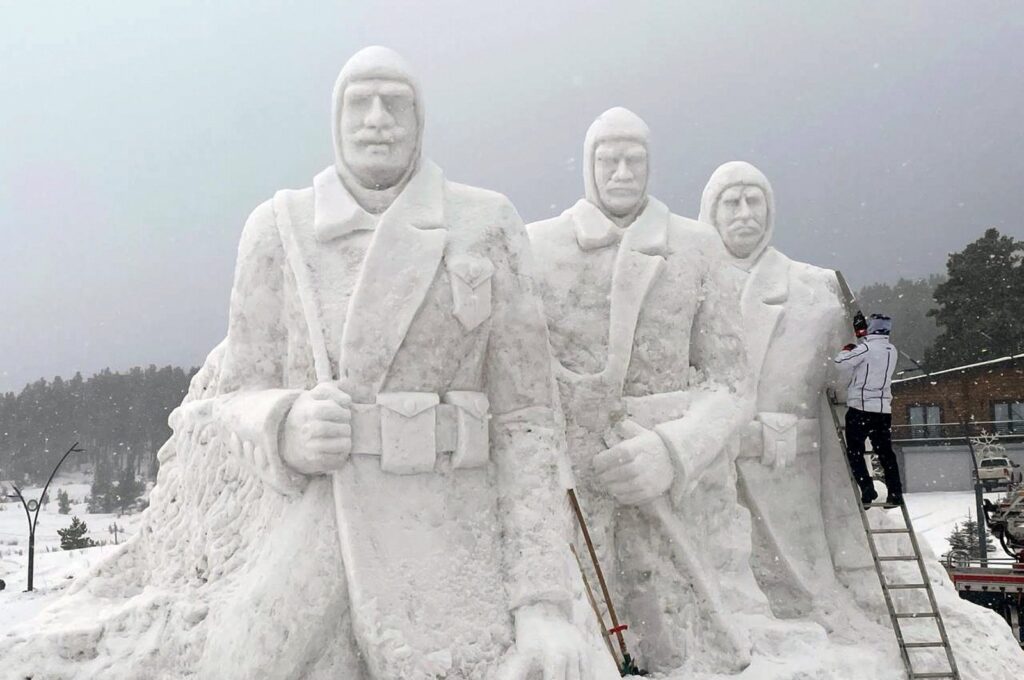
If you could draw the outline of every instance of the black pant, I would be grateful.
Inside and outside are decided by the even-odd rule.
[[[861,411],[850,407],[846,414],[846,442],[850,465],[863,495],[869,495],[873,487],[872,479],[864,459],[866,438],[870,438],[875,453],[883,470],[885,483],[890,497],[902,497],[902,488],[897,461],[891,445],[891,414]]]

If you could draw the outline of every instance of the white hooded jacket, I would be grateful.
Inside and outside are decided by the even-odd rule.
[[[847,405],[858,410],[887,414],[891,413],[891,383],[898,359],[897,349],[889,342],[889,336],[882,334],[871,334],[866,337],[864,342],[852,349],[842,351],[833,360],[850,378],[847,390]]]

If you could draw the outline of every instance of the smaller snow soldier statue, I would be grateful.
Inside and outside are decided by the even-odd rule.
[[[62,608],[74,621],[55,616],[41,623],[41,633],[6,656],[19,677],[359,680],[576,680],[616,676],[605,648],[590,644],[571,622],[573,588],[569,566],[569,512],[560,478],[547,334],[539,298],[531,290],[527,235],[517,212],[503,195],[447,181],[439,167],[420,155],[425,113],[420,87],[403,60],[390,49],[370,46],[353,56],[339,74],[333,100],[334,161],[306,189],[282,191],[255,209],[242,231],[226,339],[210,356],[172,420],[175,437],[160,451],[161,473],[139,540],[85,581]],[[84,614],[113,611],[112,621]]]
[[[898,359],[897,349],[890,343],[891,319],[883,314],[872,314],[865,324],[862,315],[854,319],[854,329],[858,337],[864,336],[860,344],[847,344],[834,360],[849,380],[847,389],[846,440],[851,467],[861,491],[861,500],[866,506],[879,497],[864,459],[866,439],[870,439],[883,471],[887,493],[886,504],[895,507],[902,503],[903,492],[897,461],[891,445],[891,383]]]
[[[825,389],[833,376],[832,355],[846,328],[846,317],[835,272],[792,260],[772,245],[777,220],[774,189],[766,176],[750,163],[732,160],[714,170],[703,192],[699,219],[716,228],[734,266],[743,273],[744,282],[740,298],[749,368],[757,379],[757,415],[744,430],[737,466],[741,500],[750,510],[753,522],[753,569],[761,587],[767,595],[776,616],[795,618],[830,609],[837,596],[834,564],[831,558],[833,544],[842,546],[851,556],[859,550],[860,522],[849,495],[842,455],[826,410]],[[849,506],[849,521],[826,526],[826,518],[844,514],[834,507],[837,501]]]

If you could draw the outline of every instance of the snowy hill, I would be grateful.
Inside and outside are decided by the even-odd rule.
[[[0,592],[0,633],[33,616],[68,586],[76,576],[84,573],[118,548],[107,528],[114,523],[125,532],[118,532],[118,542],[122,543],[136,531],[141,515],[89,514],[86,501],[90,488],[88,481],[78,475],[55,479],[48,492],[51,501],[39,511],[35,547],[34,593],[24,592],[26,587],[28,554],[28,523],[21,503],[17,500],[0,503],[0,578],[6,582],[6,589]],[[62,550],[57,530],[68,527],[73,516],[78,516],[89,528],[88,536],[97,542],[108,543],[92,548],[69,551]],[[71,512],[65,516],[58,513],[57,495],[63,489],[71,498]],[[42,487],[30,487],[22,490],[27,499],[39,498]]]

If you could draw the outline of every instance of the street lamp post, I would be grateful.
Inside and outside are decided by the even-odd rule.
[[[53,469],[43,489],[39,500],[34,499],[27,502],[19,488],[13,485],[14,490],[25,510],[29,528],[29,541],[27,587],[27,591],[33,591],[34,563],[34,547],[35,531],[42,499],[46,497],[47,490],[57,471],[71,453],[85,451],[78,448],[78,442],[75,442],[67,451]]]
[[[986,534],[987,516],[984,509],[984,487],[980,477],[977,456],[966,420],[961,420],[961,424],[972,460],[977,521],[977,539],[979,543],[979,559],[982,567],[987,567],[987,538]]]

